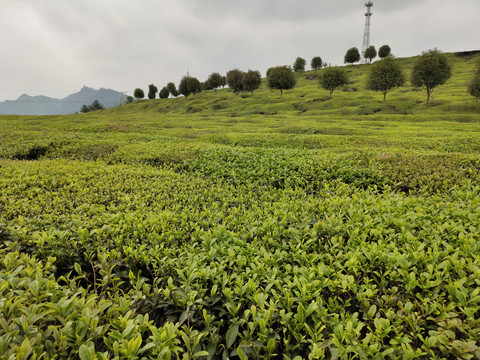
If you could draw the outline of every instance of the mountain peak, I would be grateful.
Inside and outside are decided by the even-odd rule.
[[[0,115],[57,115],[72,114],[80,111],[81,105],[88,105],[97,100],[106,108],[120,105],[123,97],[122,93],[109,89],[101,88],[97,90],[84,85],[79,92],[74,93],[62,99],[51,98],[44,96],[31,96],[27,94],[22,94],[17,100],[0,102]]]

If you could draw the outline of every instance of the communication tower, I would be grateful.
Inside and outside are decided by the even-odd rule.
[[[365,14],[366,19],[364,33],[362,49],[362,53],[361,53],[365,63],[367,61],[366,60],[364,56],[366,50],[370,45],[370,26],[371,18],[372,14],[371,9],[373,7],[373,3],[374,2],[370,1],[364,5],[367,7],[367,11]]]

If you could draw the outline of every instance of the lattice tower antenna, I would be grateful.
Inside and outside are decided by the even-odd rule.
[[[370,1],[364,5],[367,7],[367,11],[365,14],[366,19],[364,33],[362,49],[362,53],[361,53],[364,60],[364,62],[368,62],[364,55],[366,50],[370,45],[370,26],[371,18],[372,14],[371,9],[373,7],[373,3],[374,2]]]

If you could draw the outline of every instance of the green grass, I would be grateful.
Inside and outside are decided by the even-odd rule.
[[[263,86],[253,94],[234,95],[229,89],[201,93],[188,98],[146,100],[97,112],[64,116],[0,116],[0,358],[161,359],[248,359],[472,359],[480,357],[480,201],[480,105],[466,90],[480,56],[461,58],[448,54],[454,73],[446,85],[435,90],[430,107],[426,107],[426,93],[407,86],[388,94],[386,104],[382,94],[364,90],[369,65],[347,66],[352,83],[329,96],[318,85],[313,71],[299,75],[297,88],[280,94]],[[409,74],[415,58],[398,59]]]

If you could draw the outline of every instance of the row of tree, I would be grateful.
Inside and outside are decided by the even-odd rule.
[[[366,60],[367,58],[371,64],[373,59],[377,57],[377,55],[382,59],[386,58],[387,56],[391,55],[391,49],[389,45],[384,45],[380,47],[377,54],[376,47],[372,45],[368,47],[363,55]],[[361,60],[361,56],[358,48],[354,47],[347,50],[344,59],[344,63],[353,64]],[[301,57],[297,57],[293,65],[293,71],[298,72],[304,72],[306,67],[306,60]],[[311,59],[311,70],[316,70],[329,66],[325,63],[323,63],[321,57],[316,56]]]
[[[261,85],[261,75],[259,71],[250,70],[246,72],[235,69],[228,72],[227,76],[223,76],[218,73],[212,73],[205,82],[201,82],[195,77],[188,76],[183,77],[177,89],[174,83],[170,82],[159,91],[157,87],[153,84],[149,85],[149,89],[147,95],[148,99],[155,99],[157,96],[162,99],[170,97],[176,97],[180,95],[188,96],[206,90],[214,90],[227,85],[237,94],[242,91],[253,93]],[[281,90],[281,96],[284,90],[291,88],[294,78],[282,65],[281,69],[276,71],[272,78],[268,81],[268,71],[267,74],[267,85],[273,89]],[[345,56],[345,63],[354,63],[360,61],[360,54],[357,48],[350,48]],[[329,65],[324,63],[321,57],[316,56],[312,58],[310,65],[312,69],[316,71]],[[306,67],[306,60],[298,56],[293,65],[293,72],[304,72]],[[363,56],[371,60],[377,56],[377,52],[374,46],[370,46]],[[384,45],[379,50],[379,57],[384,58],[390,54],[391,50],[388,45]],[[142,99],[146,96],[142,89],[138,88],[134,90],[134,97],[138,99]]]
[[[177,89],[174,83],[169,83],[158,92],[158,88],[152,84],[149,86],[148,99],[154,99],[159,92],[159,98],[175,97],[181,95],[187,96],[206,90],[215,90],[228,85],[236,95],[243,91],[252,93],[261,86],[261,75],[259,71],[249,70],[245,72],[238,69],[233,69],[223,76],[218,73],[212,73],[204,83],[200,82],[197,78],[189,76],[183,77]],[[414,67],[410,80],[413,86],[419,88],[426,87],[427,95],[427,106],[430,101],[431,94],[436,87],[444,84],[451,77],[451,67],[442,51],[434,49],[422,53]],[[400,66],[391,53],[389,45],[384,45],[378,50],[378,56],[382,59],[373,64],[368,76],[366,87],[371,90],[383,92],[385,102],[388,92],[405,85],[406,77]],[[270,89],[279,90],[282,96],[284,91],[295,87],[297,79],[294,72],[305,72],[306,60],[298,56],[292,67],[288,66],[279,66],[268,69],[266,83]],[[337,67],[328,67],[319,56],[312,58],[311,65],[312,69],[316,70],[326,67],[319,75],[319,84],[329,92],[331,97],[335,89],[348,84],[349,80],[345,69]],[[469,86],[470,95],[480,98],[480,66]],[[353,64],[361,59],[357,48],[350,48],[345,55],[345,63]],[[374,46],[370,46],[365,52],[364,57],[371,61],[377,56],[377,52]],[[136,99],[144,98],[144,91],[138,88],[133,92]]]
[[[444,84],[451,77],[451,66],[448,62],[446,57],[439,50],[433,49],[422,53],[414,66],[410,81],[412,85],[418,88],[426,88],[427,94],[427,105],[429,104],[431,95],[435,88]],[[406,77],[398,62],[394,57],[390,55],[373,64],[367,78],[366,88],[383,93],[385,102],[387,93],[406,84]],[[330,91],[330,97],[336,88],[348,84],[348,78],[345,69],[334,67],[325,70],[320,76],[319,81],[321,86]]]

